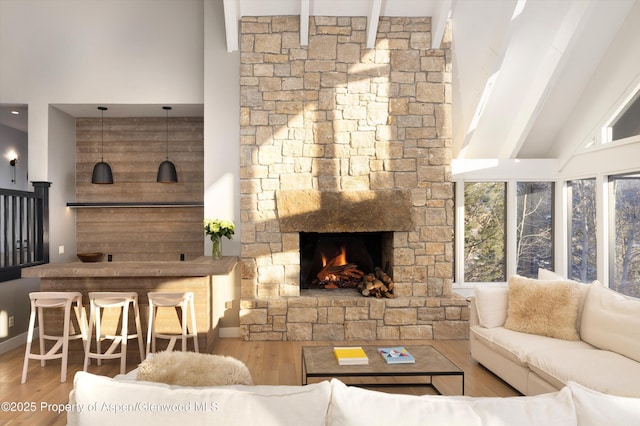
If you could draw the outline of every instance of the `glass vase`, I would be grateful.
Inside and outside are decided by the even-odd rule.
[[[215,259],[219,259],[222,257],[221,242],[220,237],[216,237],[212,236],[211,238],[212,244],[212,257]]]

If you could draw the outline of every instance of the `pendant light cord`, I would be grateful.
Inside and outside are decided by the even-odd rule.
[[[98,108],[101,112],[101,162],[104,162],[104,111],[108,109],[107,108],[103,106],[98,107]]]
[[[173,108],[169,106],[164,106],[162,107],[166,112],[166,158],[167,162],[169,159],[168,155],[169,145],[169,116],[168,118],[169,111]]]

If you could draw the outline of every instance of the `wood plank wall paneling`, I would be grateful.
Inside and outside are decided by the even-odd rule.
[[[166,159],[167,127],[165,118],[104,118],[104,136],[100,118],[78,118],[76,122],[76,202],[203,202],[204,193],[203,134],[203,119],[199,117],[169,117],[169,159],[175,164],[178,175],[178,184],[163,184],[155,182],[159,164]],[[174,207],[114,208],[76,208],[76,235],[78,252],[101,252],[113,255],[113,261],[156,260],[179,260],[181,252],[187,261],[202,255],[204,246],[204,234],[202,226],[204,211],[203,207]],[[91,183],[91,176],[94,164],[100,161],[103,137],[104,141],[104,161],[110,164],[114,177],[114,185],[96,185]]]

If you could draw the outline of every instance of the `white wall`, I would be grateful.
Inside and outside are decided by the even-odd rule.
[[[51,227],[49,235],[50,257],[50,263],[62,263],[76,260],[75,215],[72,209],[65,206],[69,200],[75,200],[75,119],[53,107],[48,107],[49,123],[49,144],[56,148],[49,151],[49,181],[53,183],[50,188],[49,217]],[[60,253],[60,247],[64,248],[64,253]]]
[[[235,235],[231,241],[223,238],[223,255],[240,255],[240,247],[240,148],[240,52],[227,53],[226,48],[223,2],[218,0],[205,0],[205,52],[204,101],[205,127],[204,132],[205,146],[204,159],[205,217],[210,218],[232,219],[236,227]],[[211,241],[206,239],[205,254],[211,254]]]

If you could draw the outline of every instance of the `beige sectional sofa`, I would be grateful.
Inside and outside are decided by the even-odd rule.
[[[470,348],[472,357],[504,380],[524,395],[533,395],[557,391],[571,381],[606,394],[623,396],[640,397],[640,300],[624,296],[597,283],[587,285],[565,280],[533,280],[516,276],[510,278],[507,287],[477,287],[471,306]],[[528,309],[521,324],[514,326],[510,318],[523,313],[513,312],[519,307]],[[558,289],[563,290],[568,299],[554,300],[550,294]],[[560,338],[552,337],[554,329],[565,329]],[[552,316],[561,311],[565,316],[559,320]],[[575,336],[571,334],[570,325],[574,327]],[[522,292],[530,292],[522,299]]]
[[[417,396],[384,393],[348,386],[335,379],[305,386],[248,386],[244,385],[196,387],[180,386],[133,380],[120,376],[113,379],[79,371],[75,376],[68,409],[68,424],[93,426],[108,425],[202,425],[319,426],[460,425],[502,425],[607,426],[640,424],[640,401],[634,398],[605,395],[572,383],[560,391],[538,396],[522,397]]]

